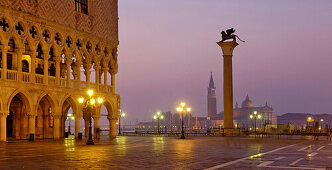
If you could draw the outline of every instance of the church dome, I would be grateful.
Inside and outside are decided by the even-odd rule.
[[[247,94],[246,98],[242,103],[241,107],[244,108],[250,108],[254,107],[254,105],[252,101],[250,100],[248,95]]]

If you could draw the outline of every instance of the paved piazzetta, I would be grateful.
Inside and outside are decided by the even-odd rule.
[[[0,144],[0,169],[21,169],[25,168],[34,169],[84,169],[89,168],[93,169],[97,168],[106,169],[268,169],[329,169],[332,165],[332,142],[325,139],[316,141],[309,139],[288,139],[268,137],[263,138],[253,137],[189,137],[184,140],[173,137],[147,136],[145,137],[131,136],[121,136],[112,140],[102,136],[100,140],[95,140],[96,145],[89,146],[85,144],[85,140],[66,139],[54,140],[44,140],[32,142],[24,141],[13,141]]]

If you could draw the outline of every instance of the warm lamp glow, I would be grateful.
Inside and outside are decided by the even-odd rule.
[[[88,90],[88,95],[91,96],[93,95],[94,91],[92,90]]]
[[[182,112],[183,110],[183,108],[178,107],[177,110],[178,112]]]
[[[84,102],[84,98],[82,97],[78,99],[80,101],[78,102],[82,104]]]
[[[258,119],[261,119],[263,117],[260,115],[258,115]]]
[[[257,113],[257,111],[254,111],[255,116]]]
[[[250,115],[250,119],[253,119],[253,115]]]
[[[90,102],[92,105],[95,104],[95,99],[91,99]]]
[[[103,98],[98,98],[98,100],[97,100],[100,105],[103,101]]]
[[[73,115],[70,113],[68,113],[67,116],[70,117]]]
[[[121,116],[121,117],[125,117],[126,115],[126,113],[122,113]]]
[[[159,112],[157,112],[158,117],[161,113]]]
[[[190,112],[191,110],[191,108],[187,108],[187,112]]]
[[[311,122],[312,118],[313,117],[308,117],[307,120],[309,122]]]
[[[74,118],[76,117],[71,117],[72,120],[76,119]]]
[[[180,105],[183,107],[185,106],[185,103],[183,102],[182,101]]]
[[[160,119],[163,119],[165,117],[162,115],[161,114]]]
[[[155,115],[152,117],[155,119],[157,119],[157,116]]]
[[[325,121],[323,120],[325,119],[320,119],[321,122]]]

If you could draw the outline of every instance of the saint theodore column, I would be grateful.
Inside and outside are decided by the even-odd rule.
[[[222,41],[216,43],[221,47],[223,55],[223,90],[224,112],[224,128],[227,129],[233,129],[233,89],[232,68],[232,60],[233,52],[234,48],[239,44],[236,42],[236,38],[243,42],[238,36],[232,34],[236,31],[232,28],[228,30],[226,30],[226,34],[224,31],[221,32],[222,36]],[[224,41],[229,39],[233,39],[233,41],[229,42],[224,42]],[[232,133],[231,130],[225,130],[226,134],[228,132]]]

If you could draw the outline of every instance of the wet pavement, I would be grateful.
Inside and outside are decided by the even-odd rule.
[[[0,143],[0,169],[109,169],[321,169],[332,169],[332,142],[325,140],[314,141],[314,140],[295,139],[244,137],[192,137],[182,140],[175,137],[153,137],[121,136],[111,140],[106,137],[102,137],[99,141],[95,141],[96,145],[86,146],[84,140],[65,139],[61,140],[48,140],[31,142],[25,141],[12,141],[5,143]]]

